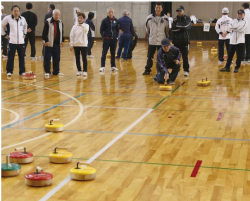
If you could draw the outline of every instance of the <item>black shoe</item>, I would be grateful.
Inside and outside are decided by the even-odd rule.
[[[235,66],[234,73],[238,73],[239,72],[239,68],[236,68]]]
[[[150,75],[150,71],[146,71],[146,69],[143,74],[144,75]]]
[[[230,68],[229,68],[223,67],[225,68],[220,69],[221,72],[230,72]]]

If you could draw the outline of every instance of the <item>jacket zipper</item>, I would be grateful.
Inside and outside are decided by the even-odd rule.
[[[113,35],[112,26],[112,20],[110,20],[111,22],[111,32],[112,34],[111,39],[113,39]]]
[[[17,22],[17,44],[19,44],[19,37],[18,32],[19,34],[18,24],[18,20],[16,20]]]

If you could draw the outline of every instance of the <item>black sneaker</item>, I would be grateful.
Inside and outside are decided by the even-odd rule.
[[[220,69],[221,72],[230,72],[230,68],[229,68],[223,67],[225,68]]]
[[[146,69],[143,74],[144,75],[150,75],[150,71],[146,71]]]
[[[236,68],[235,66],[234,73],[238,73],[239,72],[239,68]]]

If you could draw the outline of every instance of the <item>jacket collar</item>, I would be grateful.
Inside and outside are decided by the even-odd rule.
[[[52,16],[50,23],[56,22],[53,18]],[[60,18],[58,21],[59,22],[61,22]]]
[[[111,20],[112,19],[108,16],[107,15],[107,19]],[[116,19],[114,15],[113,18],[114,21]]]
[[[164,14],[162,10],[161,15],[160,17],[164,16]],[[155,12],[154,13],[153,11],[152,16],[156,17]]]
[[[177,18],[180,19],[187,17],[186,16],[184,13],[180,18],[177,14]]]
[[[16,19],[15,18],[13,14],[11,15],[12,19]],[[18,19],[21,19],[21,16],[19,16]]]

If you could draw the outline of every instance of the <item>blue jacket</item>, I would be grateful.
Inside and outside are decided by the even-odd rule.
[[[125,33],[121,34],[121,36],[132,37],[130,36],[135,36],[133,25],[131,18],[128,17],[128,16],[124,16],[119,19],[120,29]]]
[[[118,38],[119,32],[119,23],[118,21],[114,16],[112,21],[108,16],[102,20],[100,28],[100,33],[102,37],[102,38],[106,38],[113,39]]]
[[[89,28],[88,37],[92,37],[91,32],[90,28],[91,29],[93,30],[91,31],[95,31],[95,26],[93,22],[93,21],[88,18],[86,21],[86,24],[88,24],[90,29]]]

